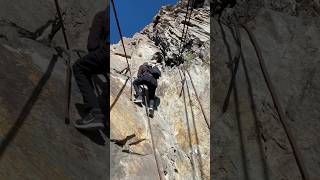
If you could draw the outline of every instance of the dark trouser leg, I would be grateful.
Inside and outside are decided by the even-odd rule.
[[[107,72],[107,52],[101,49],[100,49],[93,52],[91,52],[87,55],[75,62],[73,66],[73,72],[78,86],[82,94],[84,102],[88,109],[100,109],[98,100],[94,91],[94,88],[92,82],[92,75],[97,74],[102,74]]]
[[[148,89],[149,95],[148,93],[149,97],[149,106],[150,108],[154,108],[155,96],[156,86],[152,85],[150,85],[149,84]]]
[[[150,103],[147,103],[150,105],[148,106],[153,107],[154,103],[155,92],[157,85],[157,81],[153,78],[151,74],[150,75],[146,74],[148,75],[144,75],[135,80],[134,79],[133,85],[137,93],[141,93],[138,95],[142,95],[142,88],[141,90],[140,85],[146,85],[148,88],[148,92],[149,92],[148,96],[149,96]],[[150,106],[151,105],[152,103],[152,106]]]
[[[135,79],[133,82],[133,86],[137,96],[142,96],[142,88],[141,90],[140,85],[142,85],[143,84],[141,79],[139,78]]]

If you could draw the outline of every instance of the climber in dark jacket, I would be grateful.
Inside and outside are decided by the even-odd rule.
[[[142,94],[143,94],[141,86],[146,85],[148,89],[149,105],[148,110],[150,114],[153,114],[154,107],[155,93],[157,86],[157,80],[161,75],[161,73],[157,66],[155,64],[153,67],[146,62],[140,66],[137,75],[137,80],[136,78],[133,82],[133,86],[136,92],[134,102],[137,103],[142,103],[142,98],[143,100]]]
[[[109,42],[109,27],[107,27],[109,24],[106,9],[105,10],[97,13],[94,18],[89,34],[88,39],[87,48],[89,52],[86,56],[76,61],[73,65],[73,72],[78,86],[82,94],[85,108],[88,113],[84,118],[80,119],[75,122],[75,127],[79,129],[84,129],[89,130],[100,129],[104,128],[103,119],[104,121],[104,116],[100,108],[99,102],[94,91],[94,87],[92,81],[92,76],[98,74],[102,74],[106,75],[107,71],[107,59],[109,56],[108,46]]]

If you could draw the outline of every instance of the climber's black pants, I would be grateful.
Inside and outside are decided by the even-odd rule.
[[[157,86],[157,80],[150,74],[147,73],[134,80],[133,83],[134,88],[137,95],[142,95],[142,90],[140,86],[141,85],[146,85],[148,88],[148,94],[150,102],[150,106],[151,104],[153,107],[153,103],[155,98],[155,93]]]
[[[94,87],[92,81],[92,75],[101,74],[106,74],[107,72],[107,61],[108,55],[107,50],[101,48],[95,51],[89,52],[89,54],[78,60],[73,64],[73,72],[78,86],[82,94],[85,107],[90,110],[94,108],[99,109],[99,102],[94,91]]]

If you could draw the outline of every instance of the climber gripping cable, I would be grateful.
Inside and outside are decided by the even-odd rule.
[[[100,107],[98,99],[94,91],[94,86],[92,80],[92,75],[102,74],[106,75],[107,71],[107,60],[109,53],[107,49],[109,32],[108,31],[107,13],[106,8],[105,10],[97,13],[94,18],[93,21],[88,38],[87,48],[89,52],[86,56],[76,61],[73,65],[73,71],[76,81],[81,93],[82,93],[85,110],[87,115],[83,118],[76,121],[74,126],[79,129],[89,130],[102,129],[104,128],[103,120],[105,119]]]
[[[136,93],[134,96],[135,96],[134,102],[140,105],[143,101],[143,96],[148,96],[149,98],[149,103],[145,102],[146,106],[147,104],[149,105],[148,110],[149,114],[152,116],[153,114],[155,102],[155,94],[157,86],[157,79],[161,76],[161,72],[156,62],[152,61],[153,62],[149,63],[146,62],[140,66],[137,74],[137,78],[133,82],[133,86]],[[148,90],[146,91],[143,86],[146,86]],[[144,93],[148,91],[148,94]]]

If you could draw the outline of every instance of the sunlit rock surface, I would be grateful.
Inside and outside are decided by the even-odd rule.
[[[124,38],[128,60],[131,66],[131,73],[135,78],[140,65],[149,61],[156,52],[160,52],[161,56],[164,60],[162,67],[162,76],[158,81],[156,108],[154,117],[150,119],[153,137],[155,141],[156,152],[158,157],[162,176],[166,179],[179,179],[183,180],[192,179],[210,179],[209,163],[210,159],[210,133],[192,87],[189,77],[187,75],[187,86],[185,83],[185,101],[187,109],[186,115],[183,92],[181,95],[182,84],[177,64],[172,64],[174,57],[178,54],[183,27],[182,21],[184,21],[186,7],[179,4],[175,6],[165,6],[159,11],[160,21],[153,29],[154,23],[149,24],[140,32],[135,34],[133,38]],[[116,72],[128,67],[121,43],[110,46],[111,54],[110,96],[111,114],[111,140],[116,142],[111,144],[111,179],[134,179],[139,180],[158,179],[158,173],[152,147],[148,121],[145,109],[131,102],[130,81],[127,76]],[[194,10],[190,22],[186,40],[190,45],[186,47],[183,56],[186,61],[185,65],[190,73],[207,118],[210,119],[209,96],[209,80],[210,76],[209,63],[209,7],[205,6]],[[189,90],[191,103],[188,96]]]
[[[80,117],[74,105],[81,102],[80,92],[73,81],[71,109],[71,125],[64,124],[65,84],[65,61],[67,57],[63,52],[62,57],[54,58],[58,53],[54,47],[59,46],[65,49],[61,31],[55,32],[58,23],[54,1],[49,0],[37,1],[1,0],[0,5],[0,135],[0,179],[108,179],[109,169],[108,162],[109,152],[99,134],[84,134],[76,130],[72,125],[73,121]],[[61,2],[60,6],[64,15],[68,38],[72,49],[86,49],[86,42],[90,24],[94,14],[105,7],[105,1],[96,1],[92,2],[67,0]],[[76,53],[70,51],[73,63],[78,58]]]

